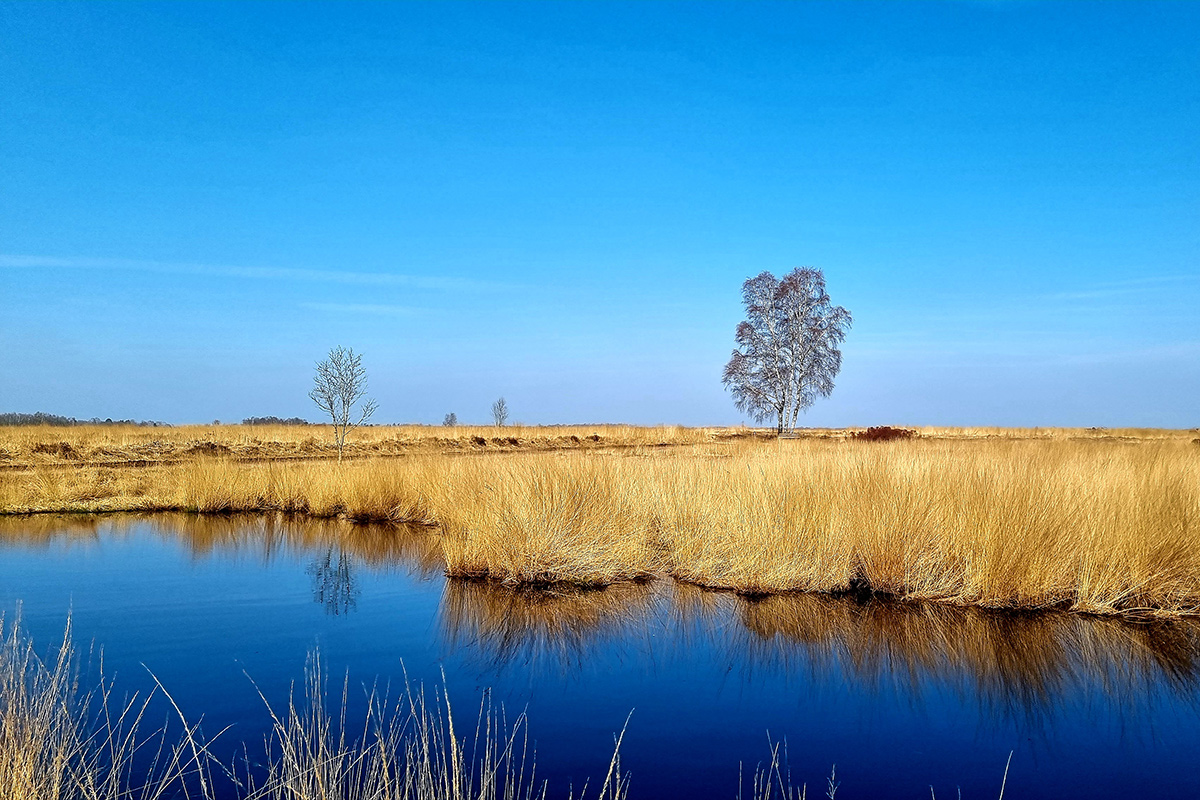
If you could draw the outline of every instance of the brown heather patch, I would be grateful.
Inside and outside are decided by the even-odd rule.
[[[857,431],[850,434],[852,439],[867,441],[890,441],[913,438],[916,434],[916,430],[887,426],[880,426],[876,427],[870,427],[863,431]]]

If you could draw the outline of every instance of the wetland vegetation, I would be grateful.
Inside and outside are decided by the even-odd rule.
[[[17,621],[6,626],[0,620],[0,796],[10,800],[158,800],[162,798],[271,800],[531,800],[548,797],[548,783],[538,781],[525,716],[519,713],[511,722],[485,696],[472,729],[456,731],[451,700],[443,689],[406,686],[394,697],[385,690],[368,694],[360,720],[347,719],[349,683],[331,688],[317,652],[310,656],[299,698],[291,695],[283,707],[274,708],[264,699],[263,714],[270,719],[270,731],[262,752],[227,765],[213,756],[199,720],[188,720],[161,684],[144,695],[123,696],[103,673],[93,686],[81,685],[71,628],[46,660],[41,658]],[[620,772],[619,743],[598,791],[570,795],[613,800],[628,795],[628,778]],[[176,716],[157,726],[147,716],[164,703]]]
[[[0,483],[0,800],[768,800],[1200,798],[1200,675],[1200,273],[1197,256],[1200,3],[161,3],[0,3],[0,407]],[[907,427],[955,421],[1147,424],[1162,428]],[[587,420],[674,421],[698,426],[595,424]]]
[[[606,428],[494,429],[366,428],[340,464],[328,445],[309,454],[312,432],[282,426],[265,430],[225,427],[159,430],[98,428],[9,428],[0,437],[7,465],[0,473],[0,511],[7,513],[182,510],[203,513],[269,512],[423,524],[440,547],[448,574],[518,585],[600,586],[667,575],[695,585],[757,595],[785,592],[850,593],[994,608],[1047,609],[1141,616],[1191,615],[1200,611],[1200,448],[1183,431],[922,430],[917,437],[881,442],[856,438],[853,431],[816,431],[785,441],[744,429]]]

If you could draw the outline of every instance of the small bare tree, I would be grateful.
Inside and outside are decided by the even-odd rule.
[[[494,422],[497,427],[502,427],[505,425],[509,415],[509,411],[505,399],[501,396],[497,401],[493,403],[491,408]]]
[[[454,427],[458,425],[458,421],[455,413],[452,412],[445,415],[443,422],[443,426],[448,427]]]
[[[345,441],[349,430],[368,421],[378,406],[374,400],[366,399],[367,385],[367,373],[361,362],[363,357],[350,349],[339,346],[331,350],[327,358],[317,363],[314,379],[314,389],[308,394],[318,407],[330,416],[333,425],[339,463],[342,459]],[[357,418],[354,418],[354,407],[361,402]]]
[[[799,412],[811,406],[816,399],[830,394],[841,365],[840,345],[852,323],[852,316],[846,309],[831,304],[822,271],[810,268],[797,268],[780,280],[767,271],[744,281],[742,294],[747,317],[736,329],[735,338],[738,345],[724,369],[723,382],[731,392],[738,408],[760,421],[775,416],[778,434],[795,427]]]

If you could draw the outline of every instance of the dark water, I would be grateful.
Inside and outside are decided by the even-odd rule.
[[[315,644],[334,676],[349,670],[351,683],[408,679],[446,685],[452,700],[471,720],[485,688],[508,710],[528,710],[540,777],[550,779],[551,797],[604,773],[615,734],[633,711],[621,754],[636,797],[737,797],[740,762],[747,773],[768,756],[768,738],[787,741],[792,776],[820,797],[832,764],[842,784],[836,798],[929,798],[931,784],[940,798],[996,798],[1009,751],[1014,751],[1005,798],[1200,797],[1200,634],[1194,625],[1140,625],[1062,615],[1000,615],[967,610],[795,597],[751,601],[662,581],[581,594],[533,595],[444,579],[435,540],[423,532],[278,519],[159,517],[0,519],[0,607],[10,613],[21,602],[23,623],[43,646],[52,644],[71,612],[77,643],[102,645],[106,670],[124,691],[148,687],[150,668],[191,718],[202,716],[208,731],[234,725],[226,741],[262,742],[266,712],[246,673],[271,700],[282,701]]]

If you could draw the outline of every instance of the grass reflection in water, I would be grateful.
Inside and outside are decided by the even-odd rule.
[[[942,604],[797,594],[751,598],[664,579],[616,584],[603,589],[507,587],[490,581],[446,579],[437,616],[442,645],[496,669],[573,671],[612,647],[652,654],[654,662],[690,658],[698,651],[748,682],[767,675],[802,685],[807,677],[837,675],[857,691],[898,695],[916,702],[931,693],[948,691],[980,703],[982,719],[1017,717],[1047,722],[1062,710],[1063,704],[1101,695],[1131,714],[1149,714],[1161,699],[1194,704],[1200,676],[1200,626],[1188,620],[1142,622],[1059,612],[1024,613],[955,607]],[[311,571],[315,600],[349,614],[362,593],[356,571],[404,572],[436,583],[445,569],[437,539],[427,529],[308,520],[282,514],[250,517],[175,515],[97,519],[88,516],[0,518],[0,538],[30,546],[94,542],[152,528],[157,535],[180,543],[191,556],[241,559],[271,563],[284,557]],[[33,669],[17,648],[11,650],[8,664]],[[5,724],[16,731],[13,701],[5,704]],[[41,684],[56,692],[70,685],[60,678]],[[288,718],[277,735],[299,736]]]

